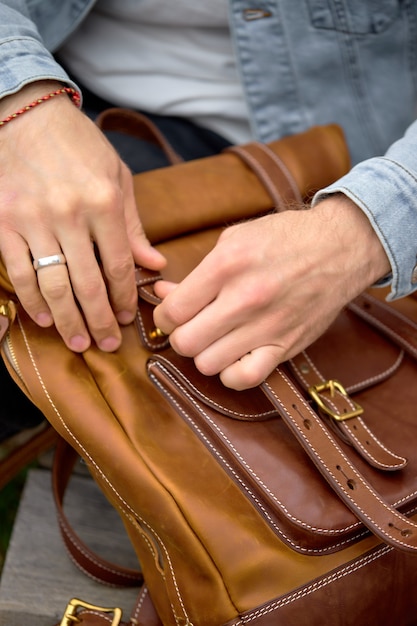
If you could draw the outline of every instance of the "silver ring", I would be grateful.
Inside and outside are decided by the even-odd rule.
[[[36,272],[37,271],[45,267],[53,265],[65,265],[67,262],[65,256],[62,254],[49,255],[51,256],[42,257],[34,261],[33,266]]]

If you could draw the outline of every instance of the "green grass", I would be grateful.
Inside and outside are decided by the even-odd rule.
[[[16,516],[21,495],[24,485],[28,468],[21,472],[0,491],[0,573],[3,567],[5,558],[11,535],[14,521]]]

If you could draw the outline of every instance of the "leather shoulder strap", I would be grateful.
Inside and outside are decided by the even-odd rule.
[[[376,328],[409,354],[412,358],[417,359],[417,323],[412,320],[401,312],[388,304],[364,292],[347,306],[360,317]]]
[[[52,475],[53,494],[55,502],[59,526],[66,548],[79,568],[86,574],[104,584],[125,587],[135,587],[143,584],[143,574],[138,570],[123,567],[103,559],[89,548],[78,536],[64,513],[63,503],[64,495],[78,455],[69,444],[60,438],[57,443],[54,460]]]

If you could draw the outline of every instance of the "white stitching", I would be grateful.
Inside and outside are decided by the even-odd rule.
[[[353,393],[364,389],[369,386],[386,379],[396,371],[397,371],[403,360],[404,356],[404,351],[400,350],[398,355],[396,358],[394,363],[382,372],[366,379],[345,387],[346,391],[349,393]],[[306,351],[301,352],[311,367],[317,374],[319,376],[324,379],[324,378],[316,367],[314,363]],[[292,359],[289,360],[289,361],[306,387],[308,387],[308,384],[301,372]]]
[[[346,387],[346,391],[350,393],[354,393],[362,390],[369,386],[385,380],[398,370],[404,358],[404,350],[400,350],[398,356],[393,364],[384,371],[365,380],[351,385]]]
[[[18,320],[19,326],[21,330],[28,353],[36,374],[43,390],[50,404],[68,435],[77,445],[96,470],[103,480],[110,488],[122,504],[148,528],[158,540],[161,548],[166,556],[173,583],[177,594],[177,598],[184,613],[185,618],[188,619],[182,599],[180,595],[172,563],[168,552],[164,543],[156,531],[151,527],[147,521],[140,517],[122,497],[107,477],[81,443],[70,430],[63,419],[46,388],[35,361],[24,329],[19,318]],[[132,521],[123,508],[120,509],[132,525]]]
[[[383,545],[377,552],[363,557],[337,571],[314,582],[300,589],[273,602],[265,607],[256,610],[242,617],[242,622],[246,624],[261,616],[269,613],[282,607],[292,603],[315,592],[341,578],[351,574],[369,564],[393,550],[394,548]]]
[[[103,615],[103,613],[97,611],[85,609],[81,613],[81,615],[94,615],[99,617],[103,620],[108,621],[110,625],[114,619],[112,617],[107,615]]]
[[[296,421],[292,420],[292,422],[302,437],[313,450],[315,454],[327,471],[333,478],[337,484],[341,486],[345,494],[348,495],[338,479],[333,472],[327,465],[320,456],[299,426]],[[393,507],[389,507],[372,488],[373,496],[389,513],[402,522],[406,521],[411,527],[416,527],[417,525],[408,519],[406,520]],[[366,490],[369,491],[369,488],[360,475],[339,447],[338,452]],[[291,388],[305,408],[312,414],[310,407],[306,403],[295,387],[291,384],[289,380],[285,380],[281,370],[276,370],[279,375]],[[387,537],[387,532],[382,529],[356,502],[355,507],[361,512],[363,516],[371,522],[375,527],[379,529],[383,536]],[[318,419],[316,423],[333,447],[336,447],[335,443]],[[281,404],[275,392],[267,382],[265,384],[279,403]],[[403,542],[399,539],[395,539],[396,542],[404,547],[409,548],[410,544]]]
[[[168,345],[168,337],[163,338],[160,342],[151,342],[148,340],[148,336],[140,307],[138,308],[136,316],[136,320],[140,328],[141,337],[146,346],[150,350],[158,350]]]
[[[378,467],[392,469],[399,469],[406,463],[407,459],[396,454],[390,450],[375,436],[362,419],[359,416],[357,419],[373,441],[382,449],[393,458],[398,459],[402,463],[394,464],[385,464],[376,459],[372,453],[367,449],[362,444],[351,429],[347,427],[348,433],[354,440],[365,456],[372,460]],[[394,365],[379,376],[371,378],[359,384],[369,383],[371,381],[375,382],[380,377],[386,378],[387,373],[391,370],[395,371],[401,362],[404,354],[402,350]],[[310,366],[315,372],[319,379],[324,380],[324,377],[315,365],[308,353],[304,351],[302,354],[308,362]],[[309,386],[301,371],[293,360],[290,359],[292,366],[303,383],[305,387]],[[346,397],[336,390],[335,391],[338,397],[347,402],[352,409],[355,409],[354,401],[348,396]],[[325,401],[333,408],[334,412],[339,413],[337,405],[332,402],[331,398],[326,396]],[[352,386],[346,389],[352,394]]]
[[[309,549],[301,547],[290,539],[275,523],[264,506],[236,472],[236,471],[228,462],[201,430],[194,420],[186,413],[171,394],[165,389],[151,371],[150,376],[156,385],[160,388],[164,395],[169,397],[186,420],[192,423],[195,429],[206,444],[228,469],[243,488],[256,503],[279,535],[295,549],[301,552],[321,554],[329,549]],[[248,470],[282,508],[288,517],[303,527],[321,534],[330,535],[342,534],[361,525],[359,521],[345,528],[338,530],[323,529],[312,526],[301,520],[293,516],[288,510],[266,486],[260,480],[256,474],[236,450],[221,430],[194,400],[194,398],[188,394],[187,390],[181,387],[184,393],[194,405],[199,412],[206,418],[219,433],[233,450]],[[331,548],[340,547],[350,542],[346,540],[332,545]],[[170,372],[167,372],[161,363],[156,364],[162,368],[167,376],[174,380]],[[367,531],[357,535],[360,537],[369,533]]]
[[[161,355],[159,355],[159,359],[169,365],[183,381],[186,381],[187,385],[194,391],[195,395],[203,400],[207,405],[216,407],[219,411],[228,415],[234,415],[237,417],[251,416],[251,413],[245,413],[234,411],[220,404],[205,394],[193,384],[190,378],[186,377],[182,371],[178,368],[168,359]],[[255,415],[263,417],[278,415],[277,411],[274,408],[269,411],[260,412]],[[164,371],[168,370],[165,366]]]
[[[401,468],[407,460],[391,451],[372,433],[362,418],[358,417],[358,420],[361,424],[363,428],[374,441],[388,454],[394,458],[398,459],[402,463],[394,464],[386,464],[379,461],[366,449],[353,432],[349,428],[349,432],[352,438],[356,441],[359,448],[363,450],[364,454],[370,458],[374,461],[376,465],[390,469]]]
[[[139,614],[141,610],[146,597],[148,594],[148,587],[144,586],[141,592],[139,602],[136,604],[134,612],[132,617],[133,617],[137,620],[139,620]]]

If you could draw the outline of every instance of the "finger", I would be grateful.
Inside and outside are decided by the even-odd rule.
[[[177,287],[177,283],[173,283],[173,282],[163,280],[159,280],[155,283],[154,287],[154,291],[157,296],[162,299],[163,299],[169,294]]]
[[[52,235],[51,231],[43,230],[41,234],[36,233],[36,239],[30,242],[33,255],[36,259],[63,252],[66,258],[67,265],[51,266],[44,267],[37,272],[39,289],[51,312],[56,328],[69,348],[78,352],[84,351],[91,343],[90,334],[100,348],[107,351],[116,349],[120,344],[120,330],[109,303],[105,284],[97,261],[89,234],[88,227],[83,219],[73,217],[73,212],[64,210],[61,215],[56,227],[56,238]]]
[[[204,358],[200,358],[200,367],[204,368],[204,373],[210,375],[219,371],[218,366],[219,361],[218,357],[220,353],[220,362],[226,364],[230,358],[235,359],[239,357],[248,350],[240,346],[242,335],[233,331],[238,327],[245,312],[240,312],[233,301],[229,303],[226,298],[219,297],[205,307],[190,320],[174,329],[170,334],[170,343],[175,351],[184,356],[195,357],[204,353]],[[232,352],[228,352],[228,346],[232,347]]]
[[[101,185],[101,189],[91,201],[85,214],[87,219],[76,224],[61,224],[60,240],[68,259],[72,283],[77,286],[76,292],[83,310],[89,318],[88,323],[92,334],[101,324],[95,312],[97,308],[92,301],[93,292],[103,307],[108,307],[109,303],[121,323],[130,323],[134,318],[137,306],[137,296],[134,271],[134,261],[128,239],[124,213],[124,200],[123,191],[120,186],[111,183]],[[96,258],[92,253],[90,238],[95,242],[101,264],[101,271]],[[80,237],[82,237],[83,254],[80,254],[79,245]]]
[[[216,298],[185,323],[172,330],[170,334],[171,345],[179,353],[185,356],[194,357],[204,351],[204,360],[200,359],[200,365],[208,368],[206,372],[209,376],[220,360],[221,365],[217,371],[238,358],[263,342],[262,336],[270,341],[268,334],[269,329],[279,322],[283,316],[283,311],[277,311],[272,307],[268,289],[256,278],[248,277],[243,282],[239,274],[230,278],[226,285],[221,285],[221,290]],[[182,285],[181,282],[173,293],[174,298]],[[157,325],[166,333],[165,326]],[[261,325],[252,320],[261,320]],[[170,298],[169,294],[161,306]]]
[[[241,390],[252,388],[262,383],[279,363],[284,359],[280,348],[276,346],[262,346],[246,354],[242,358],[223,369],[220,374],[220,378],[222,382],[226,387],[240,391]]]
[[[44,327],[50,326],[53,322],[53,318],[48,305],[40,292],[36,274],[33,267],[32,258],[27,244],[22,237],[11,235],[1,241],[2,256],[6,267],[9,278],[13,286],[17,296],[25,310],[36,323]]]
[[[52,266],[44,267],[37,272],[39,288],[51,310],[56,328],[70,349],[79,352],[84,351],[90,344],[90,340],[89,335],[82,317],[73,296],[72,287],[69,278],[68,271],[65,265],[56,266]]]
[[[67,240],[63,246],[66,253],[70,284],[78,305],[77,310],[81,309],[87,330],[99,348],[104,351],[114,351],[119,347],[121,339],[121,332],[110,302],[105,281],[91,242],[85,230],[83,236],[75,237],[78,241],[78,246],[73,240],[70,248]],[[74,338],[70,339],[68,327],[71,321],[67,312],[62,309],[61,305],[57,302],[54,316],[56,323],[72,346]],[[73,231],[70,237],[74,237]]]
[[[223,280],[220,278],[218,269],[222,263],[216,263],[215,257],[211,251],[195,269],[178,284],[174,290],[167,294],[163,302],[154,310],[154,319],[157,326],[167,334],[171,334],[176,328],[193,320],[195,316],[216,299],[227,276],[227,270],[223,264],[222,271]],[[204,327],[204,333],[212,326],[211,322],[208,327]],[[203,290],[200,286],[205,285]],[[216,317],[216,326],[218,321]]]

